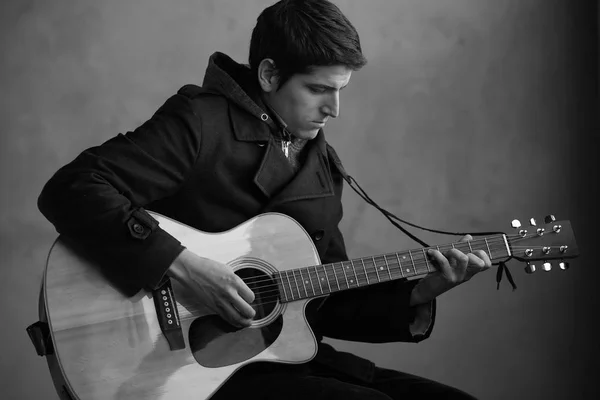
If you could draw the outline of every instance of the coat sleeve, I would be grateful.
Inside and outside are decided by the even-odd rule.
[[[38,206],[43,215],[52,223],[60,234],[82,246],[112,268],[120,281],[127,281],[133,288],[132,294],[144,287],[155,288],[172,262],[183,249],[179,241],[160,228],[157,223],[144,209],[146,205],[176,192],[195,163],[200,147],[200,120],[193,110],[188,97],[178,93],[167,100],[150,119],[134,131],[118,135],[99,146],[86,149],[74,160],[57,171],[44,187],[38,199]]]
[[[367,287],[349,290],[332,294],[321,304],[318,313],[318,319],[321,334],[336,339],[374,343],[397,342],[419,342],[429,337],[433,328],[433,323],[435,319],[435,300],[427,304],[415,307],[409,307],[411,292],[417,281],[396,280]],[[328,263],[348,260],[343,237],[340,231],[337,227],[322,262]]]

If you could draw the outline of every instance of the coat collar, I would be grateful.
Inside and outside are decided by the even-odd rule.
[[[255,185],[271,200],[271,204],[296,200],[330,196],[334,194],[332,179],[327,158],[326,144],[322,129],[317,137],[307,144],[307,153],[304,164],[296,175],[281,150],[276,146],[272,134],[278,134],[281,128],[281,121],[274,121],[267,106],[261,101],[259,85],[252,79],[249,67],[235,62],[227,55],[217,52],[211,56],[206,72],[203,87],[219,92],[228,99],[230,120],[234,135],[238,141],[255,142],[262,146],[267,146],[260,166],[254,178]]]
[[[291,166],[281,150],[277,148],[274,141],[270,140],[261,164],[254,178],[254,182],[263,193],[271,199],[268,207],[291,201],[334,196],[334,187],[326,152],[326,143],[322,129],[314,140],[308,143],[306,149],[307,153],[304,163],[295,175]]]

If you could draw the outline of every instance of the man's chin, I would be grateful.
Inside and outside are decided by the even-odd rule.
[[[316,128],[318,129],[305,130],[298,133],[297,137],[303,139],[307,140],[311,140],[315,138],[318,134],[320,130],[320,128]]]

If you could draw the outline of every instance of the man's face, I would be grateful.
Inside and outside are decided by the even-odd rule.
[[[315,67],[310,74],[297,74],[293,76],[278,90],[273,90],[265,94],[270,105],[279,115],[287,125],[290,132],[296,137],[309,140],[315,138],[318,132],[325,124],[330,117],[335,118],[339,115],[340,107],[340,92],[349,82],[352,71],[344,66],[327,66],[325,67]]]

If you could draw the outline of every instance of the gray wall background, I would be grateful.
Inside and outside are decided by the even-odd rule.
[[[358,28],[369,64],[354,76],[342,99],[341,117],[329,124],[327,134],[350,172],[379,204],[400,216],[425,226],[458,231],[510,230],[512,218],[542,220],[547,213],[572,220],[582,255],[569,270],[525,275],[519,262],[510,263],[519,288],[513,293],[505,280],[499,292],[495,288],[495,269],[440,297],[436,327],[430,339],[419,344],[365,344],[334,342],[338,347],[356,352],[386,367],[396,368],[458,386],[483,399],[533,399],[594,398],[598,393],[599,352],[595,319],[600,301],[595,287],[598,276],[595,192],[598,187],[597,140],[597,54],[594,2],[558,0],[339,0],[335,1]],[[149,0],[105,1],[4,1],[0,6],[0,78],[1,164],[0,251],[2,274],[0,347],[0,397],[8,399],[56,399],[44,359],[37,357],[25,333],[25,326],[37,320],[37,295],[47,253],[57,234],[37,210],[36,199],[47,178],[84,149],[140,125],[183,83],[200,83],[209,55],[217,49],[245,62],[250,34],[257,15],[272,0],[168,1]],[[348,189],[344,203],[346,214],[342,227],[352,257],[417,247]],[[422,234],[429,243],[446,243],[455,238]]]

